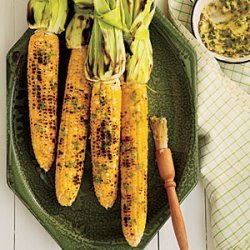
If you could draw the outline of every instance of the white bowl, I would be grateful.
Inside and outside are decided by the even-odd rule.
[[[250,61],[250,55],[244,57],[238,58],[234,58],[226,57],[222,55],[218,54],[207,49],[203,43],[203,42],[200,36],[198,25],[199,23],[202,10],[211,2],[215,0],[196,0],[196,2],[195,2],[192,14],[192,20],[191,25],[192,23],[192,29],[194,34],[197,39],[212,55],[212,56],[221,61],[233,63],[241,63],[245,62]]]

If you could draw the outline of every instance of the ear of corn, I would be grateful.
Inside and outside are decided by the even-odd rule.
[[[122,214],[122,227],[124,235],[130,245],[134,247],[138,245],[144,232],[146,222],[147,210],[147,179],[148,145],[148,122],[147,118],[148,112],[147,87],[145,84],[132,83],[127,85],[125,84],[122,85],[122,117],[121,140],[120,167],[121,165],[121,194],[122,198],[121,202]]]
[[[87,14],[86,10],[93,8],[93,5],[85,5],[86,0],[75,1],[75,14],[67,27],[66,34],[67,47],[71,49],[71,54],[68,69],[61,120],[59,135],[56,166],[56,193],[58,202],[63,206],[71,206],[75,200],[81,183],[83,173],[85,156],[88,133],[89,117],[89,110],[91,87],[84,74],[84,66],[87,56],[87,47],[92,26],[92,19],[89,11]]]
[[[28,81],[28,93],[29,105],[30,125],[32,145],[35,156],[41,168],[48,172],[54,160],[56,147],[57,121],[57,107],[58,85],[59,44],[58,36],[50,32],[60,33],[63,29],[66,20],[67,12],[67,0],[54,1],[50,0],[30,0],[28,4],[28,17],[29,27],[33,29],[38,29],[31,37],[29,42],[28,53],[27,75]],[[50,29],[50,25],[54,27],[54,29]],[[53,4],[58,3],[57,6]]]
[[[101,205],[107,209],[112,207],[117,197],[118,179],[120,136],[121,98],[121,92],[120,81],[107,83],[99,82],[93,84],[91,102],[91,117],[90,121],[91,129],[91,152],[92,160],[93,182],[96,196]]]
[[[84,47],[79,49],[72,49],[68,68],[68,72],[64,98],[62,114],[59,133],[56,167],[56,194],[59,203],[64,206],[70,206],[74,201],[78,192],[81,182],[83,171],[86,147],[88,134],[90,91],[90,86],[86,80],[83,73],[84,67],[84,60],[86,57],[86,52],[87,48]]]
[[[141,240],[146,225],[147,209],[147,174],[148,168],[147,164],[148,154],[148,118],[147,81],[149,80],[153,62],[152,55],[152,49],[150,41],[148,28],[153,16],[155,8],[155,0],[149,0],[145,1],[137,0],[129,1],[125,0],[121,0],[121,8],[124,26],[128,27],[124,31],[124,37],[127,55],[126,67],[122,84],[122,113],[120,166],[121,170],[121,193],[122,199],[121,203],[122,215],[122,228],[125,238],[132,247],[136,247]]]
[[[93,182],[96,195],[101,205],[106,208],[112,207],[116,199],[117,195],[118,172],[119,158],[120,132],[121,98],[121,91],[119,77],[123,74],[125,67],[125,51],[123,42],[122,31],[118,29],[114,26],[119,18],[120,13],[117,8],[119,5],[119,0],[94,0],[94,4],[95,16],[93,28],[89,46],[89,50],[88,61],[86,67],[86,72],[87,76],[93,83],[91,102],[91,118],[90,122],[91,128],[91,149],[93,172]]]
[[[54,160],[56,145],[57,123],[57,103],[58,81],[59,44],[58,37],[51,33],[47,33],[43,31],[37,31],[31,36],[28,51],[28,64],[27,68],[28,84],[29,113],[30,117],[30,127],[33,150],[38,163],[45,171],[49,170]]]
[[[101,205],[106,208],[112,207],[117,197],[118,175],[119,156],[120,134],[120,124],[121,102],[121,93],[120,82],[112,83],[107,84],[103,83],[97,83],[93,84],[91,110],[91,147],[93,171],[93,181],[96,195]]]

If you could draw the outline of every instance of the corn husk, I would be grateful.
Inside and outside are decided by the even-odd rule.
[[[77,49],[89,44],[93,22],[94,9],[93,0],[74,0],[74,11],[75,13],[66,30],[66,37],[67,47],[70,49]]]
[[[124,73],[125,67],[125,60],[126,58],[122,31],[117,26],[121,25],[120,10],[119,11],[120,4],[120,0],[94,0],[94,23],[91,37],[89,45],[89,49],[88,60],[86,67],[86,74],[88,79],[92,81],[104,81],[108,82],[117,80]]]
[[[46,31],[54,33],[59,34],[64,31],[64,28],[67,16],[68,8],[68,1],[66,0],[31,0],[28,2],[27,13],[27,18],[29,25],[30,29],[45,29]]]
[[[121,8],[122,24],[124,32],[124,37],[127,57],[126,60],[126,67],[124,75],[124,82],[135,82],[143,84],[149,81],[153,63],[152,46],[150,40],[149,32],[148,28],[154,14],[156,5],[154,0],[121,0]]]

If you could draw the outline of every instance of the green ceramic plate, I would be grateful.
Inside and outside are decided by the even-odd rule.
[[[85,171],[80,191],[76,201],[73,206],[68,208],[60,207],[56,201],[54,185],[54,167],[47,175],[40,169],[34,157],[30,139],[26,73],[27,49],[29,38],[33,32],[28,30],[13,47],[8,54],[8,164],[7,178],[10,187],[63,249],[117,249],[121,250],[130,248],[122,236],[120,212],[120,194],[113,208],[107,211],[99,205],[93,191],[90,158],[90,152],[88,152],[85,167]],[[149,85],[155,92],[148,89],[149,99],[149,114],[166,116],[168,118],[170,135],[170,145],[172,149],[176,171],[176,179],[178,196],[181,202],[197,183],[198,175],[198,165],[196,111],[196,59],[195,52],[183,39],[170,22],[163,17],[161,13],[157,10],[150,29],[154,53],[154,67]],[[169,217],[169,210],[164,189],[158,173],[154,158],[154,150],[151,132],[149,137],[148,184],[149,188],[148,197],[148,216],[145,234],[138,248],[142,250]],[[62,34],[61,43],[62,60],[60,67],[60,93],[62,97],[69,52],[65,47]]]

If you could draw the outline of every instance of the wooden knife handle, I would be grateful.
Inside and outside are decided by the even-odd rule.
[[[177,241],[179,246],[180,250],[188,250],[188,243],[186,231],[184,222],[182,214],[176,192],[175,187],[176,187],[176,183],[174,181],[175,174],[173,161],[171,151],[168,147],[168,149],[161,149],[156,151],[156,157],[161,178],[165,181],[165,188],[167,193],[169,206],[172,219],[172,222]]]

